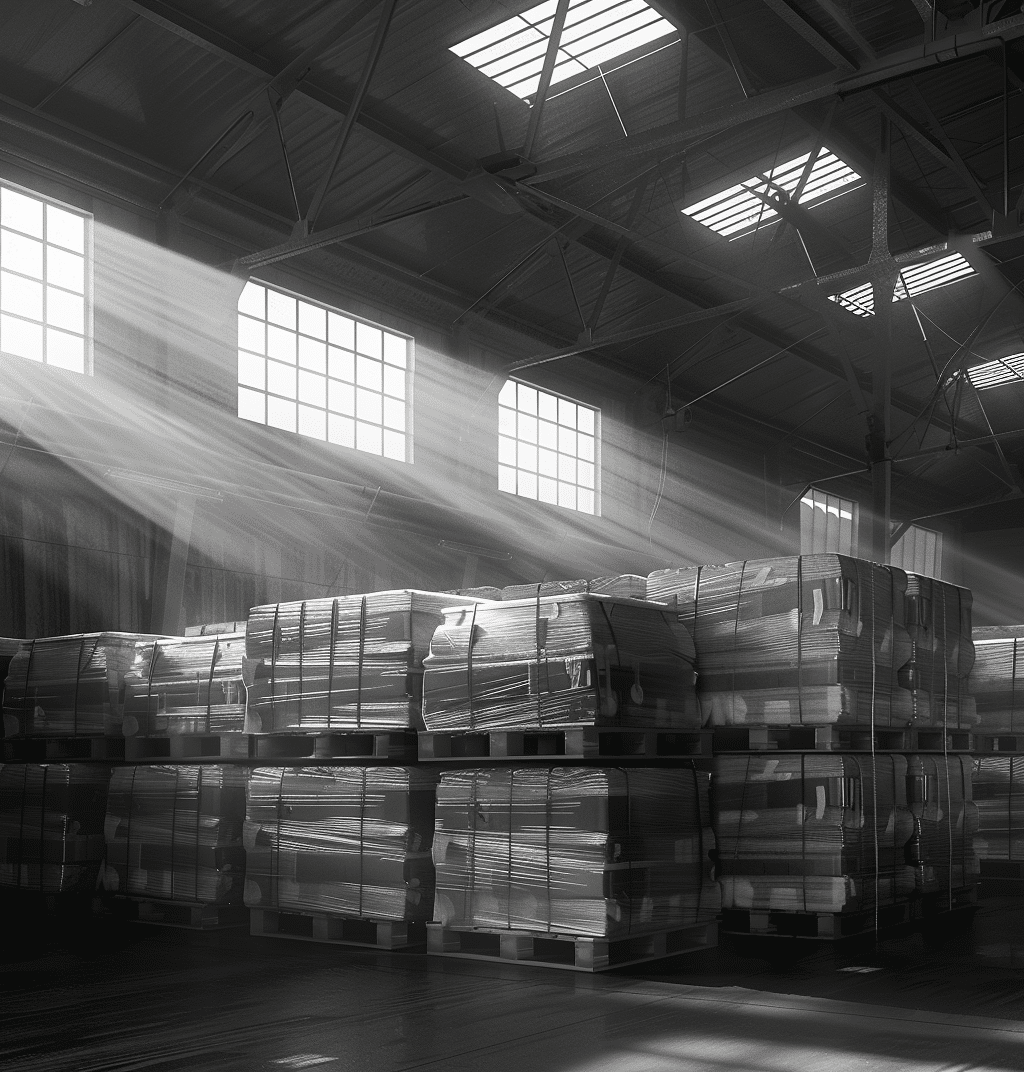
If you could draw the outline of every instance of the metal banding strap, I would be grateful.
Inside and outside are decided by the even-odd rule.
[[[279,653],[279,625],[280,603],[276,603],[274,607],[271,638],[271,666],[270,689],[270,700],[272,728],[277,730],[276,719],[277,704],[276,685],[276,672]]]
[[[150,664],[147,685],[146,714],[146,725],[137,727],[142,734],[146,734],[155,730],[155,726],[150,720],[159,710],[159,696],[157,700],[157,711],[153,712],[152,701],[153,682],[157,661],[162,650],[160,641],[156,639],[153,643],[153,649]]]
[[[356,729],[361,728],[363,677],[363,669],[365,650],[365,638],[368,613],[366,596],[362,596],[360,602],[360,612],[358,642],[357,683],[356,706]]]
[[[326,699],[327,706],[326,717],[326,728],[331,730],[333,717],[333,701],[336,655],[336,646],[339,627],[339,598],[334,598],[332,603],[330,629],[328,675],[328,685]]]
[[[512,929],[511,913],[512,891],[513,846],[512,839],[515,787],[515,767],[509,770],[508,821],[508,844],[507,867],[506,924],[508,929]]]
[[[547,644],[545,624],[545,638],[542,644],[541,631],[541,585],[537,584],[535,608],[535,633],[537,676],[536,713],[538,728],[543,728],[542,686],[541,673],[543,661],[545,684],[549,686],[546,646]]]
[[[747,561],[745,559],[741,565],[739,585],[737,591],[736,604],[734,618],[734,628],[732,642],[731,674],[729,719],[734,719],[736,708],[736,667],[738,660],[738,629],[743,593],[743,586]]]
[[[277,799],[276,818],[276,833],[271,850],[271,858],[270,877],[272,881],[272,907],[281,908],[280,894],[281,846],[281,825],[285,807],[284,798],[284,782],[289,769],[282,766],[280,775]]]
[[[212,693],[214,684],[215,672],[219,654],[219,650],[220,636],[218,635],[215,640],[213,647],[207,686],[206,725],[206,733],[212,733]]]
[[[299,683],[297,720],[300,727],[304,726],[303,720],[305,692],[304,681],[305,624],[307,605],[307,600],[300,603],[299,615],[298,660]]]
[[[79,693],[82,669],[82,664],[85,658],[85,645],[86,639],[83,634],[80,643],[80,649],[75,681],[75,686],[72,717],[73,730],[73,734],[77,736],[78,732],[78,723]],[[98,640],[96,640],[93,649],[94,655],[98,644]]]
[[[177,834],[177,816],[180,799],[179,787],[180,783],[180,767],[176,765],[172,769],[174,773],[174,786],[171,797],[171,816],[170,849],[169,885],[170,889],[169,895],[172,900],[175,896],[175,883],[176,871],[175,866]]]
[[[549,768],[546,772],[545,815],[545,869],[546,891],[546,928],[549,933],[553,928],[552,912],[552,877],[551,854],[552,806],[552,779],[555,772]]]
[[[358,890],[357,917],[363,918],[364,872],[365,824],[365,816],[367,800],[367,786],[368,768],[362,766],[358,803],[359,823],[358,846],[359,844]],[[340,772],[342,777],[348,772]]]
[[[29,697],[32,668],[35,655],[36,639],[28,641],[29,651],[25,674],[25,684],[22,696],[22,712],[25,717],[31,714],[31,721],[26,717],[22,725],[22,733],[28,734],[34,730],[34,705],[29,708]]]
[[[803,688],[802,673],[803,669],[802,648],[804,617],[803,568],[803,556],[797,556],[797,573],[796,577],[797,599],[797,685],[798,725],[804,725],[803,710]],[[806,882],[805,884],[805,901],[806,899]]]
[[[479,603],[473,602],[472,607],[467,645],[466,678],[466,684],[468,707],[468,723],[470,731],[475,728],[474,691],[473,650],[475,635],[475,624]]]
[[[203,799],[203,766],[198,763],[197,768],[195,843],[194,867],[195,885],[194,901],[199,901],[200,847],[201,822]],[[231,768],[221,768],[221,789],[224,790],[224,771]],[[214,843],[219,840],[220,822],[218,818],[218,836]],[[214,899],[216,899],[216,885],[214,891]],[[216,862],[216,855],[213,860]]]

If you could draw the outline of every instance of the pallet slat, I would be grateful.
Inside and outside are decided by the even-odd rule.
[[[917,728],[895,729],[829,725],[825,726],[775,726],[719,727],[713,730],[713,748],[715,753],[776,750],[783,751],[910,752],[919,753],[938,752],[971,752],[977,750],[974,734],[967,731]]]
[[[184,929],[205,931],[244,927],[249,923],[247,907],[236,905],[218,905],[195,902],[177,902],[154,899],[121,896],[115,899],[116,903],[129,919],[141,923]]]
[[[425,941],[424,924],[415,922],[360,919],[330,915],[323,913],[303,913],[264,909],[250,909],[250,934],[263,937],[274,937],[313,942],[389,950],[423,949]]]
[[[468,959],[502,961],[584,972],[597,972],[715,947],[718,941],[718,923],[709,922],[686,927],[612,939],[583,936],[487,929],[453,929],[438,923],[427,923],[427,952],[432,955]]]
[[[627,759],[689,758],[711,756],[711,731],[680,731],[660,729],[632,730],[596,727],[570,727],[562,729],[545,729],[455,733],[451,732],[421,732],[418,739],[420,760],[425,762],[494,759],[524,761],[558,759],[609,759],[619,761]]]

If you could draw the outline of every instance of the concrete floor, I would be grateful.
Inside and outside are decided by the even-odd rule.
[[[534,1072],[660,1072],[666,1070],[769,1072],[1024,1070],[1024,898],[984,899],[970,934],[942,938],[917,934],[838,949],[814,943],[724,940],[721,948],[597,976],[510,965],[357,951],[227,933],[204,935],[134,925],[81,935],[72,928],[35,933],[7,922],[0,966],[0,1068],[28,1072],[133,1072],[139,1070],[222,1072],[316,1068],[373,1072],[426,1069]]]

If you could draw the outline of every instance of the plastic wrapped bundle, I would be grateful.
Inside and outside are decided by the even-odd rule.
[[[105,826],[107,857],[105,885],[108,890],[136,897],[189,903],[242,904],[245,865],[242,832],[245,810],[246,769],[232,766],[179,764],[115,768],[111,776]]]
[[[133,663],[136,643],[158,638],[140,634],[104,632],[26,640],[11,661],[4,692],[4,726],[6,736],[24,735],[57,736],[121,736],[125,675]]]
[[[500,597],[504,600],[516,600],[536,597],[539,593],[542,597],[577,593],[606,595],[611,597],[647,600],[647,578],[635,575],[620,575],[586,580],[546,581],[530,584],[523,584],[508,586],[503,589]]]
[[[417,768],[379,767],[286,768],[256,768],[249,779],[245,844],[247,856],[245,904],[252,908],[288,910],[301,913],[321,913],[385,921],[428,921],[433,911],[434,871],[429,852],[433,835],[436,775]]]
[[[76,893],[88,896],[95,888],[104,856],[103,823],[110,769],[94,764],[9,764],[0,766],[0,886],[39,893]]]
[[[904,625],[905,573],[840,555],[818,554],[657,571],[648,577],[648,597],[674,606],[693,637],[697,653],[698,685],[704,719],[713,725],[792,725],[857,724],[883,727],[908,725],[914,716],[909,694],[898,686],[897,672],[910,656],[910,644]]]
[[[968,682],[975,701],[980,730],[1013,733],[1024,732],[1024,626],[977,628],[972,631],[975,660]]]
[[[972,757],[963,755],[917,755],[908,757],[908,791],[910,807],[915,819],[915,834],[908,848],[908,859],[916,866],[918,890],[925,892],[959,889],[973,884],[978,880],[979,866],[973,844],[979,825],[978,810],[972,799]]]
[[[125,735],[219,734],[245,731],[245,690],[242,680],[242,665],[245,654],[245,633],[225,633],[159,640],[138,645],[133,666],[125,676],[125,697],[123,731]]]
[[[421,726],[422,664],[435,628],[442,622],[444,607],[474,605],[473,599],[444,594],[402,590],[333,599],[321,599],[252,608],[246,628],[247,731],[257,733],[342,730],[396,730]]]
[[[3,698],[5,682],[11,660],[18,651],[23,642],[17,639],[0,637],[0,702]],[[2,727],[0,727],[0,736],[2,736]]]
[[[423,717],[429,731],[473,731],[551,728],[584,725],[685,729],[699,728],[700,720],[694,689],[693,644],[675,615],[660,605],[582,594],[483,604],[467,609],[451,608],[433,638],[425,667]]]
[[[954,729],[970,728],[977,722],[975,704],[970,692],[967,679],[975,660],[971,626],[972,595],[969,590],[925,576],[907,573],[906,624],[911,643],[910,659],[898,672],[898,681],[911,695],[914,722],[918,725],[939,725]]]
[[[444,772],[439,783],[433,857],[438,872],[434,920],[453,928],[491,928],[614,938],[713,920],[720,908],[718,885],[711,880],[709,859],[714,847],[708,800],[709,775],[692,770],[553,767],[549,768],[475,769]]]
[[[905,861],[905,849],[915,830],[906,795],[907,760],[901,755],[799,754],[718,756],[714,762],[714,815],[724,907],[767,911],[854,912],[896,902],[915,890],[914,871]]]
[[[978,813],[978,831],[974,840],[974,851],[980,861],[1024,862],[1024,755],[986,755],[973,757],[972,794]]]

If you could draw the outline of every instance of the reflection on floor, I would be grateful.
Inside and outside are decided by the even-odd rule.
[[[7,920],[0,976],[4,1031],[0,1068],[28,1072],[69,1068],[85,1072],[127,1072],[138,1069],[233,1072],[314,1067],[379,1072],[419,1069],[578,1072],[692,1070],[929,1072],[969,1069],[1021,1072],[1024,1066],[1024,899],[985,899],[970,934],[895,937],[857,947],[823,948],[816,943],[726,940],[720,949],[596,977],[511,965],[368,953],[232,934],[199,935],[140,926],[81,935],[48,931],[48,943]]]

